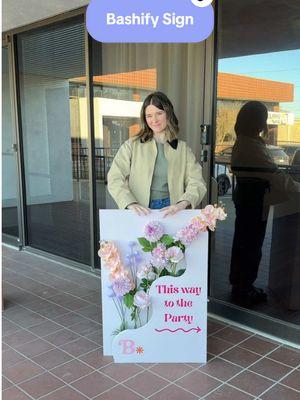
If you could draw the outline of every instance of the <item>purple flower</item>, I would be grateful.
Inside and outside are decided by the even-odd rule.
[[[162,224],[158,221],[150,221],[150,222],[146,224],[144,230],[144,234],[147,240],[151,242],[156,242],[163,236],[164,232],[164,230]]]
[[[162,267],[166,266],[167,262],[166,253],[166,247],[165,245],[160,243],[153,249],[151,255],[152,255],[151,259],[151,263],[156,266],[158,267]]]
[[[112,285],[108,285],[107,288],[107,296],[110,298],[112,298],[116,296],[116,295],[112,287]]]
[[[132,283],[129,277],[125,276],[118,276],[112,283],[112,288],[116,295],[120,297],[123,296],[129,292],[132,288]]]

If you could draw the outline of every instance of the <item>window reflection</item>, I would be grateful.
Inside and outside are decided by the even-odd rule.
[[[236,211],[233,200],[237,186],[237,177],[232,168],[232,154],[236,139],[235,125],[238,112],[249,100],[260,101],[266,106],[268,113],[267,123],[268,134],[263,137],[268,155],[279,171],[287,177],[299,183],[300,133],[300,77],[299,73],[300,51],[290,37],[290,43],[286,36],[275,46],[275,40],[266,40],[259,21],[255,24],[257,32],[252,32],[252,37],[246,35],[253,16],[260,11],[260,7],[244,3],[240,8],[249,7],[249,16],[240,33],[244,40],[241,47],[237,42],[234,47],[228,38],[241,29],[237,26],[231,27],[227,24],[230,19],[228,12],[221,8],[219,44],[220,52],[223,56],[218,62],[216,131],[216,140],[214,152],[214,175],[218,182],[219,201],[224,203],[228,214],[228,218],[213,239],[211,287],[211,295],[217,299],[233,301],[229,277]],[[248,306],[255,310],[296,324],[300,324],[300,277],[297,271],[300,257],[299,248],[300,211],[299,206],[300,202],[299,191],[289,192],[288,198],[272,205],[269,212],[258,275],[254,285],[265,290],[268,296],[267,302]],[[258,193],[257,186],[253,186],[248,195],[248,201],[253,193]],[[249,146],[247,155],[252,161],[256,154],[249,154],[253,149]],[[284,23],[284,18],[288,19],[289,10],[279,23]],[[255,44],[254,37],[261,39]],[[291,31],[297,29],[291,24]],[[246,265],[245,259],[240,268]]]

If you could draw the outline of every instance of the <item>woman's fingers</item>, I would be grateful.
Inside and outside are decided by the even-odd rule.
[[[171,210],[168,210],[164,212],[163,217],[164,218],[170,215],[174,215],[169,211]]]
[[[151,210],[148,208],[140,206],[141,209],[144,215],[146,215],[150,214]]]
[[[172,215],[176,214],[179,210],[176,206],[167,206],[169,207],[165,207],[160,210],[161,211],[163,212],[163,218],[167,217],[168,215]]]
[[[137,204],[133,204],[127,207],[135,213],[140,216],[144,215],[148,215],[151,211],[150,209]]]

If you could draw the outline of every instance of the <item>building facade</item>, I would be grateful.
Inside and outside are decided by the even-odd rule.
[[[235,181],[230,169],[230,153],[235,140],[234,124],[239,108],[249,100],[258,100],[267,105],[269,134],[267,142],[273,157],[280,169],[297,181],[300,175],[296,154],[300,148],[300,86],[299,69],[300,61],[299,26],[300,6],[295,2],[267,1],[243,1],[225,0],[215,3],[215,31],[205,42],[181,44],[125,43],[98,43],[89,36],[85,27],[85,11],[88,1],[48,1],[42,6],[34,0],[3,1],[2,95],[3,105],[2,155],[3,163],[3,234],[5,243],[99,273],[101,264],[97,255],[99,236],[98,209],[116,207],[107,190],[107,172],[120,145],[139,130],[139,109],[146,96],[156,90],[164,91],[173,102],[180,124],[180,135],[191,147],[202,165],[208,192],[203,204],[224,202],[229,218],[210,238],[209,274],[210,312],[299,344],[300,302],[299,247],[299,198],[296,192],[287,203],[273,207],[269,215],[257,283],[268,291],[269,302],[252,310],[237,306],[230,301],[229,271],[235,212],[232,197]],[[203,129],[208,130],[208,137],[203,141]]]

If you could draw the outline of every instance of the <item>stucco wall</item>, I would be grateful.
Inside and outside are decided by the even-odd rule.
[[[19,27],[66,12],[89,4],[89,0],[46,0],[42,1],[38,0],[2,0],[2,31],[5,32],[15,28]]]

